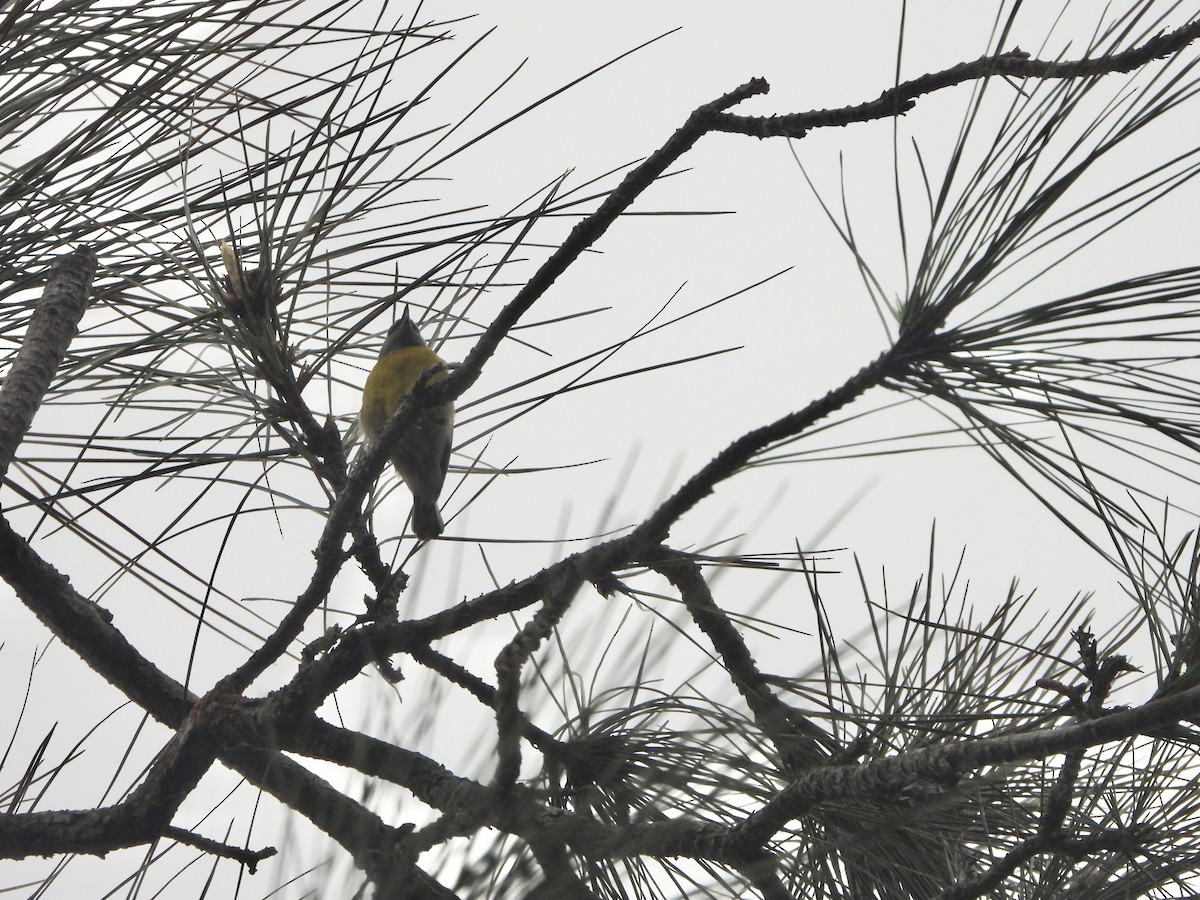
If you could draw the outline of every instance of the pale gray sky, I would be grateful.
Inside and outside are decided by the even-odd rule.
[[[530,314],[533,322],[605,306],[603,314],[535,333],[552,358],[508,343],[464,403],[637,329],[679,290],[666,315],[699,308],[789,267],[790,273],[620,352],[596,376],[729,347],[736,353],[567,394],[500,431],[485,450],[484,463],[520,467],[595,464],[498,480],[446,530],[448,537],[551,540],[630,525],[650,513],[656,501],[744,431],[809,402],[869,361],[886,341],[852,258],[827,223],[785,141],[712,134],[680,161],[689,170],[652,188],[633,211],[720,210],[733,215],[687,218],[629,216],[617,223],[582,263],[561,279]],[[526,56],[530,60],[503,93],[471,122],[476,130],[636,45],[678,26],[682,29],[612,67],[465,153],[444,171],[456,177],[433,195],[505,210],[570,170],[569,188],[654,151],[692,110],[754,76],[766,77],[773,90],[736,111],[780,114],[868,101],[895,81],[898,3],[744,3],[734,19],[727,2],[616,2],[603,4],[496,3],[454,29],[461,37],[442,60],[491,26],[497,30],[442,86],[429,107],[466,110]],[[693,511],[671,535],[677,547],[750,533],[742,549],[778,553],[800,545],[843,550],[826,558],[824,583],[837,622],[848,633],[865,621],[854,554],[877,586],[884,568],[892,598],[903,599],[926,565],[929,534],[936,519],[942,570],[950,573],[963,546],[974,602],[986,608],[1001,599],[1009,577],[1039,589],[1049,610],[1063,605],[1076,590],[1095,590],[1097,610],[1124,608],[1117,577],[983,454],[970,448],[765,468],[742,474]],[[876,123],[813,134],[793,148],[827,201],[839,209],[843,171],[851,222],[888,292],[903,293],[892,171],[892,123]],[[437,542],[409,566],[415,580],[404,601],[423,614],[529,573],[561,552],[562,546],[474,545],[468,540]],[[1063,270],[1076,286],[1194,260],[1195,184],[1165,205],[1163,218],[1141,217]],[[996,3],[910,2],[901,78],[909,78],[984,54]],[[34,682],[37,716],[26,725],[13,758],[26,758],[46,719],[61,719],[60,750],[120,701],[64,648],[52,646]],[[242,596],[293,597],[305,580],[315,521],[281,535],[267,528],[228,553]],[[915,211],[920,182],[911,141],[931,166],[947,154],[969,92],[960,89],[922,100],[899,124],[902,182]],[[192,619],[116,591],[104,598],[125,633],[173,675],[182,678],[192,637]],[[0,668],[12,686],[23,683],[30,657],[49,637],[13,600],[3,599]],[[814,447],[850,440],[942,426],[937,413],[913,405],[815,439]],[[756,647],[766,667],[786,675],[807,668],[815,658],[815,640],[795,633]],[[798,579],[777,595],[764,616],[799,631],[812,630],[812,611]],[[210,634],[201,638],[198,688],[239,662],[242,652]],[[718,599],[744,612],[773,581],[768,574],[723,578]],[[1045,53],[1072,56],[1065,34],[1089,35],[1093,4],[1075,4]],[[73,878],[115,885],[118,855],[72,863]],[[1030,21],[1007,45],[1037,52],[1047,24],[1030,8]],[[0,886],[41,876],[46,862],[0,863]],[[398,530],[409,507],[402,490],[380,511],[380,535]],[[487,674],[499,643],[476,646],[450,648],[479,672]],[[1163,480],[1161,491],[1183,508],[1200,509],[1195,487]],[[1200,142],[1200,117],[1193,116],[1169,135],[1184,150]],[[433,2],[424,11],[436,17],[473,13],[471,3]],[[362,580],[346,579],[339,596],[347,608],[358,609]],[[137,712],[119,713],[113,746],[121,748]],[[0,707],[0,721],[11,721],[21,697],[14,688]],[[263,896],[275,883],[268,867],[245,896]],[[482,483],[474,478],[448,504],[450,514]],[[483,308],[495,312],[513,290],[497,287]],[[569,222],[535,230],[534,240],[553,241]],[[461,358],[469,343],[457,339],[444,348],[447,359]],[[531,251],[532,263],[514,267],[508,281],[528,275],[541,256]],[[475,442],[454,460],[461,467],[484,448]],[[364,713],[349,696],[341,709],[349,721]],[[348,388],[337,398],[351,414],[359,400]],[[479,431],[465,410],[460,440]],[[463,737],[442,732],[427,739],[444,746]],[[194,883],[162,896],[195,896]],[[829,521],[856,500],[831,531]]]

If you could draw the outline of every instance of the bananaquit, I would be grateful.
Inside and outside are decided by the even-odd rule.
[[[390,456],[392,464],[411,492],[413,499],[412,528],[419,539],[428,540],[436,539],[445,529],[437,502],[447,473],[451,450],[454,415],[453,402],[448,403],[424,411],[408,430],[402,433]],[[444,364],[443,360],[429,348],[411,319],[406,306],[402,318],[391,327],[364,388],[360,422],[368,441],[374,441],[426,370]],[[435,381],[445,376],[443,372],[432,376]]]

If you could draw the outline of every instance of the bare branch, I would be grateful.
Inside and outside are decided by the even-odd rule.
[[[35,308],[23,341],[0,387],[0,480],[4,477],[63,358],[86,308],[97,263],[95,255],[90,249],[84,248],[59,257],[51,266],[43,293]]]
[[[1196,21],[1168,33],[1154,37],[1141,46],[1118,52],[1074,61],[1036,60],[1020,49],[985,57],[911,80],[885,91],[874,101],[844,108],[765,117],[720,113],[712,121],[713,130],[764,138],[775,137],[801,138],[815,128],[844,126],[850,124],[895,117],[911,110],[919,97],[963,83],[999,76],[1047,80],[1102,76],[1107,74],[1130,72],[1153,60],[1169,57],[1200,38],[1200,21]]]

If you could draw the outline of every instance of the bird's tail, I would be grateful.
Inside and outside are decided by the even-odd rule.
[[[421,540],[432,540],[440,536],[444,529],[444,524],[436,501],[425,501],[414,499],[412,521],[414,533]]]

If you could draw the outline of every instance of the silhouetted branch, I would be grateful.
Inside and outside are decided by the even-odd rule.
[[[84,248],[59,257],[50,268],[42,296],[36,305],[20,347],[0,386],[0,480],[4,477],[59,367],[86,308],[97,263],[92,250]]]
[[[984,57],[910,80],[885,91],[874,101],[844,108],[771,116],[745,116],[729,113],[716,114],[711,124],[713,130],[762,138],[777,137],[801,138],[815,128],[840,127],[851,124],[896,117],[914,109],[918,97],[960,84],[998,76],[1044,80],[1092,77],[1133,71],[1156,59],[1162,59],[1178,52],[1200,38],[1200,20],[1149,40],[1139,47],[1079,60],[1039,60],[1018,49]]]

